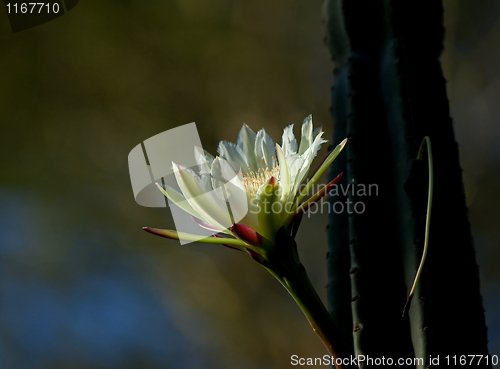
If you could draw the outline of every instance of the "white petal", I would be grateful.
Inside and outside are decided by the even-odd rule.
[[[201,173],[210,173],[210,171],[211,165],[214,159],[214,157],[206,151],[201,148],[197,146],[194,147],[194,152],[195,160]]]
[[[317,128],[313,131],[313,139],[316,138],[317,135],[321,132],[322,132],[322,126]]]
[[[305,152],[302,156],[303,162],[301,167],[295,179],[293,190],[293,193],[296,193],[300,185],[307,175],[309,171],[311,163],[316,156],[318,151],[320,148],[322,143],[328,142],[322,138],[323,132],[321,132],[314,140],[312,144]]]
[[[243,177],[240,169],[237,173],[231,166],[230,163],[219,157],[217,164],[215,161],[212,170],[212,177],[222,177],[222,183],[218,185],[223,186],[233,217],[233,222],[238,222],[245,217],[248,211],[248,201],[249,201],[243,181]]]
[[[298,144],[293,132],[293,124],[286,127],[283,132],[282,139],[282,145],[283,151],[285,155],[286,156],[297,153]]]
[[[169,186],[165,186],[165,189],[157,183],[156,185],[163,194],[173,203],[181,209],[191,215],[197,218],[200,218],[200,216],[192,207],[184,196],[180,193],[174,189]]]
[[[255,148],[255,155],[257,160],[259,164],[259,167],[265,169],[266,167],[270,169],[274,168],[276,163],[274,143],[270,136],[266,133],[264,129],[260,129],[256,135]],[[261,162],[263,158],[263,163]]]
[[[281,196],[281,200],[287,201],[292,188],[292,183],[291,178],[290,171],[287,160],[280,146],[276,143],[276,151],[279,164],[280,168],[280,178],[281,192],[282,190]]]
[[[290,175],[292,183],[292,184],[295,183],[295,179],[302,166],[304,159],[301,155],[297,154],[286,155],[287,162],[290,170]]]
[[[243,153],[239,147],[233,143],[228,142],[224,141],[220,141],[218,148],[218,152],[220,156],[228,161],[237,163],[240,167],[244,174],[249,172],[248,164],[244,157]]]
[[[242,154],[247,163],[250,167],[250,171],[254,171],[258,169],[257,162],[255,155],[255,145],[256,135],[245,123],[239,133],[237,141],[237,146]]]
[[[243,176],[240,168],[234,168],[231,163],[222,158],[218,157],[214,161],[212,165],[211,175],[212,185],[214,189],[227,186],[231,183],[231,186],[236,186],[239,190],[238,195],[241,195],[241,190],[244,195],[244,199],[246,202],[246,190],[243,181]],[[227,195],[229,197],[232,195],[228,192]]]
[[[191,168],[185,167],[181,165],[178,165],[172,162],[172,167],[175,173],[176,166],[180,167],[183,173],[185,172],[189,177],[196,181],[198,185],[203,193],[212,191],[212,186],[209,173],[202,173],[199,175],[194,172]]]
[[[195,211],[200,215],[202,220],[222,230],[229,227],[232,223],[225,203],[221,201],[217,195],[217,191],[221,191],[221,188],[213,190],[210,185],[210,189],[208,192],[203,182],[191,171],[187,168],[182,167],[173,163],[173,170],[178,184],[182,192],[186,199]]]
[[[300,145],[298,154],[299,153],[301,155],[310,147],[313,141],[313,132],[312,115],[309,115],[309,116],[305,118],[302,126],[301,133],[302,133]]]

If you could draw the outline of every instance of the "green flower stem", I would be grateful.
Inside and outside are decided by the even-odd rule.
[[[335,361],[335,365],[337,369],[353,368],[358,366],[349,365],[351,353],[347,349],[344,341],[335,325],[333,320],[311,283],[303,266],[299,261],[296,252],[296,245],[294,241],[293,252],[287,256],[282,253],[277,258],[270,258],[267,254],[268,263],[263,264],[270,273],[274,275],[287,290],[299,306],[311,325],[314,331],[321,340],[331,356]],[[337,359],[345,359],[346,365],[337,361]]]

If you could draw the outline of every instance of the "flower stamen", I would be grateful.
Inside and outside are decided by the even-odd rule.
[[[272,177],[279,179],[280,168],[278,164],[270,170],[267,166],[265,169],[261,168],[256,171],[251,172],[243,175],[243,183],[245,187],[246,191],[250,198],[255,198],[259,188],[265,183]]]

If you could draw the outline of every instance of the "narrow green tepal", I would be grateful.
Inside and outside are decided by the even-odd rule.
[[[364,212],[332,213],[329,218],[328,291],[329,310],[344,336],[353,345],[355,353],[376,358],[416,358],[415,364],[407,367],[427,368],[430,357],[453,355],[488,355],[486,330],[473,245],[467,215],[459,160],[440,61],[444,36],[442,3],[438,0],[326,0],[324,4],[324,25],[327,46],[332,54],[335,66],[332,93],[333,142],[338,142],[339,137],[348,137],[347,156],[337,159],[332,166],[332,175],[344,171],[344,180],[339,184],[352,186],[346,197],[332,198],[332,202],[340,201],[363,202]],[[432,141],[434,173],[434,188],[428,255],[406,319],[401,314],[415,277],[423,253],[427,207],[428,175],[427,158],[417,162],[417,151],[425,135]],[[377,194],[363,195],[355,190],[360,185],[376,185]],[[478,367],[491,367],[484,360]],[[370,363],[361,362],[361,367],[371,367]]]

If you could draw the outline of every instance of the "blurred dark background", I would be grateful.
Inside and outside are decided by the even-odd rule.
[[[0,368],[83,368],[151,368],[290,368],[290,355],[321,357],[325,351],[296,305],[279,283],[247,256],[223,247],[191,244],[183,246],[142,232],[141,226],[172,227],[169,209],[140,208],[134,201],[128,172],[127,155],[141,141],[176,126],[195,121],[205,149],[215,154],[218,140],[234,141],[244,121],[255,130],[263,127],[279,142],[283,127],[312,114],[316,126],[323,125],[328,138],[333,130],[329,114],[329,95],[333,66],[323,40],[321,24],[321,1],[269,1],[260,0],[96,1],[86,0],[63,17],[29,30],[11,34],[4,6],[0,10]],[[445,0],[446,46],[442,59],[461,157],[466,191],[481,277],[491,354],[500,354],[500,193],[500,1]],[[325,298],[326,214],[304,220],[298,237],[301,257],[320,295]]]

